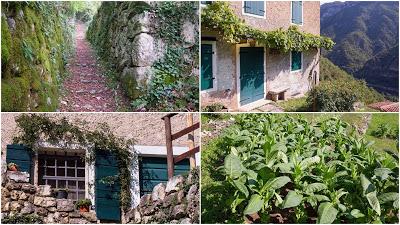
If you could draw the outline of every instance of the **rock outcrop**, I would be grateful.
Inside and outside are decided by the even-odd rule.
[[[182,224],[199,223],[199,209],[200,211],[199,198],[200,194],[199,187],[199,178],[198,169],[190,171],[192,172],[186,178],[180,175],[173,177],[165,184],[161,183],[155,186],[151,194],[143,195],[138,206],[126,213],[126,219],[127,223],[140,223],[144,224],[153,223],[169,223]]]
[[[7,171],[3,177],[3,183],[1,191],[1,202],[2,222],[13,222],[18,221],[24,223],[42,223],[81,224],[97,223],[97,218],[94,211],[86,212],[79,212],[75,210],[75,206],[73,201],[69,199],[57,199],[52,196],[52,191],[50,185],[40,185],[37,187],[29,183],[29,173],[23,172],[15,171],[17,172]]]

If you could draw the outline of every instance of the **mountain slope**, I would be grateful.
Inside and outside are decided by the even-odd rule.
[[[337,43],[331,52],[324,52],[324,55],[337,65],[349,73],[356,75],[357,78],[365,79],[369,85],[384,93],[388,93],[394,95],[398,94],[398,86],[393,86],[394,83],[398,84],[398,67],[395,63],[398,65],[398,52],[394,46],[398,45],[399,26],[398,21],[398,14],[399,2],[334,2],[321,5],[321,34],[330,37]],[[389,70],[387,59],[393,59]],[[380,79],[381,75],[385,79]],[[391,84],[392,86],[385,86]],[[395,60],[397,55],[397,61]]]

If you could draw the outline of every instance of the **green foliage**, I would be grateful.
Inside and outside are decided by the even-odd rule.
[[[140,93],[142,93],[132,104],[133,108],[150,111],[196,111],[199,107],[199,91],[198,87],[199,81],[198,77],[194,72],[198,67],[198,53],[199,47],[197,41],[192,47],[183,47],[186,43],[182,36],[182,26],[184,21],[189,21],[193,24],[198,24],[198,18],[195,13],[198,9],[198,3],[193,1],[183,2],[179,3],[167,2],[159,2],[152,10],[156,15],[156,35],[167,43],[167,50],[163,58],[158,61],[152,66],[154,70],[154,75],[147,85],[143,85],[138,87]],[[198,38],[198,32],[196,31],[195,37]]]
[[[1,222],[5,224],[42,224],[43,222],[40,216],[39,216],[35,214],[29,214],[25,215],[19,214],[15,214],[17,215],[8,215],[3,218],[2,218]]]
[[[322,83],[310,91],[309,96],[308,94],[307,102],[311,105],[315,103],[317,111],[324,112],[345,112],[354,111],[353,104],[357,101],[357,97],[355,91],[350,87],[346,81],[334,81],[336,82]]]
[[[223,107],[225,106],[219,103],[213,103],[213,104],[205,106],[202,110],[204,112],[222,112],[225,107]]]
[[[361,137],[357,135],[350,125],[335,117],[322,120],[316,123],[311,123],[301,117],[296,118],[288,115],[262,114],[238,114],[236,118],[236,124],[226,131],[218,140],[217,151],[212,152],[214,159],[210,161],[209,145],[202,152],[210,165],[205,165],[206,177],[213,177],[214,183],[218,182],[226,188],[228,193],[222,192],[221,199],[228,199],[226,203],[216,207],[218,212],[223,211],[226,204],[230,205],[231,210],[230,214],[212,218],[202,209],[207,223],[226,222],[220,220],[229,217],[238,219],[230,222],[235,223],[244,221],[237,215],[259,213],[262,223],[275,223],[274,219],[268,214],[279,213],[284,216],[284,223],[314,223],[310,218],[318,216],[317,223],[372,223],[376,222],[387,223],[398,223],[398,190],[399,186],[398,173],[398,158],[383,151],[375,151],[372,143],[368,143]],[[202,193],[202,204],[209,206],[214,199],[208,190]],[[224,162],[216,160],[225,154]]]
[[[317,111],[338,112],[353,111],[353,103],[358,101],[367,104],[375,102],[383,101],[385,97],[366,85],[365,81],[355,79],[344,71],[325,58],[321,56],[320,67],[320,84],[309,92],[307,100],[308,105],[312,106],[315,99]]]
[[[275,31],[263,31],[247,25],[238,17],[237,17],[230,7],[229,3],[221,1],[214,2],[203,9],[201,15],[202,25],[210,29],[217,29],[223,37],[223,39],[229,43],[238,43],[243,39],[256,39],[260,44],[265,44],[267,48],[277,49],[286,52],[294,50],[295,51],[305,51],[314,48],[320,48],[331,49],[335,43],[329,38],[302,32],[298,30],[297,26],[292,26],[287,30],[279,29]]]
[[[66,73],[65,68],[66,60],[72,52],[72,37],[71,26],[68,22],[68,2],[2,2],[2,101],[2,111],[56,111],[58,100],[59,88]],[[6,21],[7,17],[12,17],[15,21],[15,30],[10,31]]]
[[[381,125],[380,123],[377,129],[372,131],[372,135],[379,138],[389,138],[394,139],[398,138],[399,133],[398,128],[396,129],[391,128],[388,123],[382,123]]]
[[[22,114],[17,117],[16,122],[20,132],[13,138],[13,142],[17,144],[22,144],[33,150],[37,149],[36,143],[40,140],[52,143],[62,143],[66,146],[70,144],[78,143],[87,146],[94,146],[88,150],[90,155],[86,160],[95,161],[95,150],[103,150],[113,152],[118,159],[119,173],[119,177],[121,185],[121,192],[120,201],[122,208],[127,209],[130,205],[131,200],[130,189],[130,185],[131,177],[129,169],[131,165],[134,155],[129,151],[134,142],[134,139],[125,140],[113,134],[107,124],[100,124],[96,130],[90,131],[84,128],[85,122],[82,122],[83,126],[74,125],[65,118],[58,120],[53,120],[43,114]]]
[[[90,199],[82,199],[78,200],[75,204],[76,208],[78,209],[82,207],[88,207],[92,205],[92,203]]]

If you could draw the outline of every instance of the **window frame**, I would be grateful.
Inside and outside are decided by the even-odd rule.
[[[51,185],[47,182],[51,181],[55,181],[56,186],[51,188],[60,188],[59,186],[58,185],[60,181],[64,181],[65,183],[64,187],[60,187],[63,188],[67,188],[69,193],[75,193],[75,198],[68,198],[74,201],[87,198],[87,193],[86,182],[88,175],[86,165],[85,157],[79,156],[65,156],[48,154],[44,153],[37,154],[38,157],[38,170],[37,172],[38,182],[41,181],[46,185]],[[64,176],[57,176],[57,170],[61,168],[65,170],[64,172]],[[75,177],[68,176],[68,169],[74,169]],[[73,159],[75,162],[73,167],[68,165],[67,159]],[[46,170],[49,168],[54,169],[54,175],[48,175]],[[75,182],[75,188],[70,188],[68,184],[69,180]],[[79,178],[78,174],[78,170],[84,170],[84,176]],[[59,160],[65,160],[64,165],[58,165],[57,162]],[[80,159],[84,161],[82,166],[78,166],[78,160]],[[54,165],[50,166],[46,165],[50,161],[54,161]],[[83,188],[79,188],[79,182],[83,182],[84,184]],[[79,198],[79,193],[82,197],[83,194],[83,197]],[[40,163],[43,162],[43,164]]]
[[[201,41],[201,44],[211,44],[213,53],[212,56],[212,63],[213,63],[212,67],[213,79],[212,83],[213,87],[209,89],[201,90],[201,82],[202,78],[201,69],[202,62],[200,62],[200,89],[201,93],[205,93],[215,91],[217,90],[217,78],[216,74],[217,68],[217,56],[216,41]],[[200,54],[200,61],[201,59],[201,52]],[[200,45],[200,50],[201,48],[201,46]]]
[[[290,23],[291,25],[302,26],[304,25],[304,1],[299,1],[297,2],[302,2],[301,7],[301,22],[300,24],[294,23],[293,22],[293,2],[295,1],[291,1],[290,8],[290,15],[291,15],[290,19]]]
[[[303,52],[300,52],[301,59],[300,60],[301,65],[300,69],[294,70],[292,70],[292,59],[293,61],[292,56],[293,52],[297,52],[295,51],[290,51],[290,65],[289,70],[290,68],[290,73],[292,73],[301,72],[303,69]]]
[[[261,1],[265,4],[263,4],[264,8],[264,11],[263,16],[258,15],[250,13],[245,12],[245,2],[247,1],[242,1],[242,15],[254,17],[264,19],[266,19],[266,1]]]

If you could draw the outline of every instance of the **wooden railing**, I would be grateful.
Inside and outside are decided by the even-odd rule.
[[[193,131],[200,128],[200,123],[190,124],[193,123],[193,119],[191,118],[192,114],[189,114],[188,123],[188,127],[173,134],[172,135],[171,122],[171,118],[178,113],[172,113],[162,117],[165,124],[166,144],[167,152],[167,160],[168,178],[173,177],[174,173],[174,165],[179,162],[186,158],[191,157],[190,163],[191,161],[191,168],[195,167],[195,163],[194,156],[200,150],[198,146],[194,148],[194,135]],[[178,156],[174,157],[173,150],[173,141],[187,134],[189,134],[189,146],[190,150],[187,151]]]

